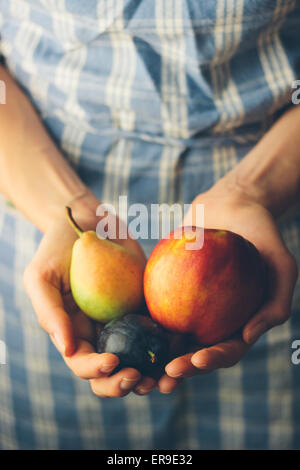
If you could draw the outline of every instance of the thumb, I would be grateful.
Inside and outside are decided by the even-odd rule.
[[[63,300],[60,292],[58,288],[50,282],[34,268],[28,267],[24,274],[24,285],[37,315],[38,320],[43,329],[47,331],[60,353],[65,356],[70,356],[74,353],[76,348],[72,324],[70,317],[64,308]]]

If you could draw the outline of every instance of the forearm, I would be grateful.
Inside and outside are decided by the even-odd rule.
[[[234,188],[244,193],[248,196],[268,209],[276,217],[281,215],[292,205],[299,201],[300,191],[300,106],[294,106],[281,117],[241,162],[230,172],[225,177],[223,182],[230,188]]]
[[[0,106],[0,191],[27,217],[41,230],[45,231],[52,221],[60,215],[65,204],[75,196],[88,190],[56,147],[45,129],[31,103],[4,68],[0,66],[0,79],[6,83],[6,104]],[[96,200],[93,195],[88,193],[88,197]]]

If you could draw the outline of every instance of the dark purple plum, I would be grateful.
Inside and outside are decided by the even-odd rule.
[[[118,356],[120,363],[113,373],[126,367],[131,367],[136,369],[144,376],[157,377],[163,370],[170,357],[169,344],[169,340],[167,335],[160,325],[154,322],[147,316],[135,314],[128,314],[119,319],[115,319],[106,324],[97,336],[97,353],[112,353]]]

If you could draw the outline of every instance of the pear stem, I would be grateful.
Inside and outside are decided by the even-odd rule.
[[[66,206],[66,214],[68,221],[79,237],[81,237],[82,236],[84,232],[83,231],[78,224],[77,224],[72,215],[72,211],[70,207]]]

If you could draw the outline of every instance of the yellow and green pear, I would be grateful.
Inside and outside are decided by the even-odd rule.
[[[137,310],[143,301],[143,276],[144,266],[141,260],[136,255],[120,245],[107,239],[100,239],[95,231],[83,231],[73,219],[71,209],[67,207],[67,218],[79,237],[73,245],[70,270],[70,285],[73,297],[76,303],[82,311],[94,320],[104,323]]]

